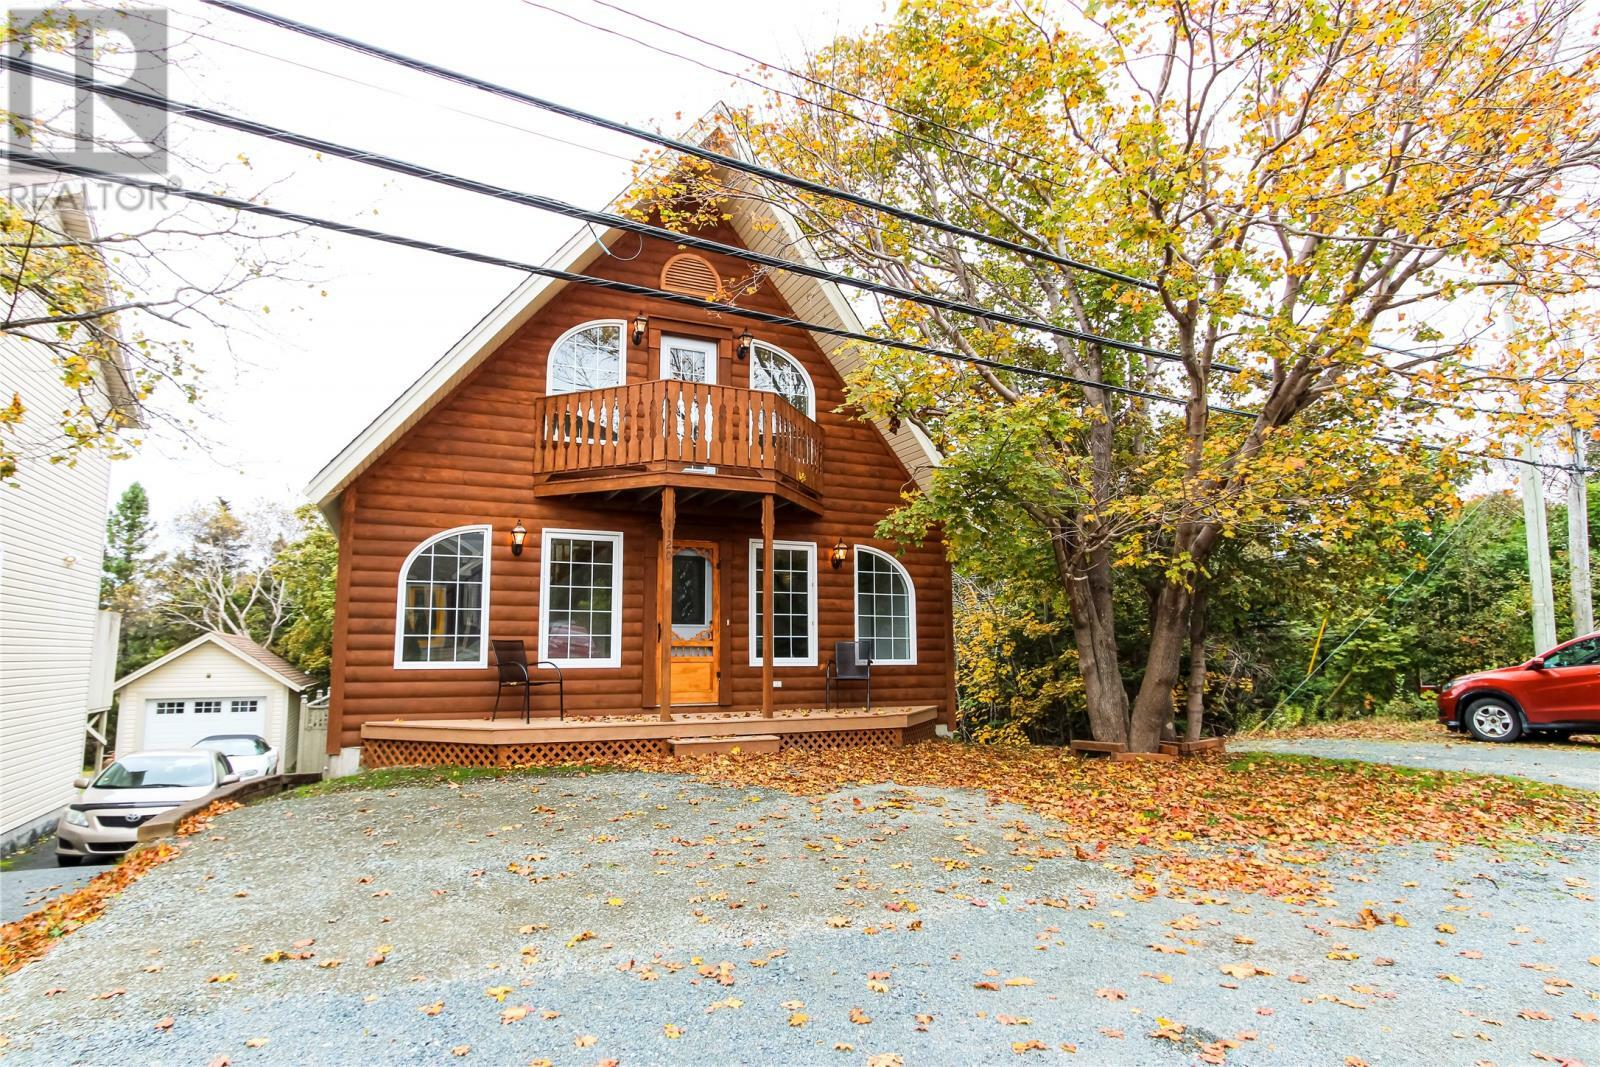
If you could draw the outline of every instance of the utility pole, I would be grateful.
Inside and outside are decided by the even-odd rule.
[[[1572,608],[1575,636],[1587,634],[1594,631],[1595,625],[1589,548],[1588,503],[1586,478],[1587,452],[1584,431],[1575,427],[1572,431],[1572,444],[1575,461],[1569,482],[1568,495],[1569,574],[1572,594]]]
[[[1549,553],[1547,525],[1540,468],[1536,465],[1539,456],[1532,438],[1523,441],[1520,478],[1523,499],[1532,606],[1533,635],[1536,655],[1545,651],[1557,644],[1553,598],[1553,584]]]

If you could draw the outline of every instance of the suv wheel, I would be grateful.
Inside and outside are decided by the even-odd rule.
[[[1467,708],[1465,717],[1468,730],[1476,740],[1491,742],[1514,742],[1523,732],[1519,713],[1509,702],[1496,698],[1477,700]]]

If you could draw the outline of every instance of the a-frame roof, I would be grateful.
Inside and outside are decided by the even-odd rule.
[[[534,276],[520,283],[330,461],[308,484],[306,492],[337,530],[339,499],[344,490],[433,408],[570,283]],[[734,196],[730,208],[731,222],[741,241],[751,249],[786,258],[816,262],[808,244],[789,215],[756,197]],[[834,329],[863,332],[863,325],[837,284],[779,270],[771,278],[797,318]],[[918,484],[924,484],[940,459],[930,440],[908,421],[895,428],[878,419],[873,424]],[[570,272],[585,272],[624,232],[613,229],[598,234],[591,226],[582,228],[542,265]],[[847,341],[829,334],[812,332],[811,336],[842,377],[855,369],[862,361]]]

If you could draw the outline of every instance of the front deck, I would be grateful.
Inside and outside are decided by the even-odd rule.
[[[368,768],[421,765],[504,767],[600,762],[629,755],[702,753],[739,747],[745,751],[822,750],[879,746],[892,747],[932,738],[938,711],[929,705],[870,709],[780,710],[767,717],[756,710],[674,713],[668,721],[653,713],[523,722],[519,719],[454,719],[370,721],[362,725],[363,765]]]

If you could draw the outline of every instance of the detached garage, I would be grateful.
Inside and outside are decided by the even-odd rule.
[[[220,734],[258,734],[281,753],[280,768],[293,771],[302,730],[302,697],[316,681],[265,647],[243,637],[210,632],[115,682],[119,703],[116,748],[118,755],[146,749],[187,748],[204,737]]]

